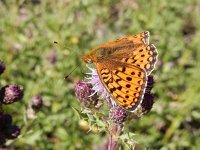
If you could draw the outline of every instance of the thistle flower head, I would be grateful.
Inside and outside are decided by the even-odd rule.
[[[90,83],[86,83],[88,82],[81,80],[83,81],[78,81],[75,86],[74,88],[75,90],[75,94],[81,104],[82,104],[86,107],[96,106],[95,105],[97,104],[98,100],[97,95],[92,93],[94,93],[94,92],[92,88],[92,85]]]
[[[109,113],[109,117],[113,122],[117,124],[122,124],[125,120],[126,122],[127,115],[128,117],[128,112],[126,110],[119,106],[116,106],[111,108]]]
[[[102,83],[96,69],[90,68],[89,68],[91,72],[87,74],[86,80],[84,84],[88,86],[86,87],[84,87],[79,83],[83,88],[85,90],[81,90],[84,92],[76,92],[76,96],[79,97],[79,100],[83,100],[86,96],[87,97],[87,99],[89,94],[91,98],[92,95],[100,95],[99,99],[105,99],[111,107],[109,115],[109,118],[115,123],[121,124],[122,123],[125,121],[128,115],[128,112],[120,106],[116,104],[115,100],[113,100]],[[153,105],[153,97],[151,93],[151,91],[153,87],[154,81],[153,76],[148,76],[147,86],[141,104],[137,106],[137,108],[133,111],[131,116],[141,117],[144,113],[146,113],[150,111]]]
[[[76,84],[74,90],[75,88],[75,94],[76,96],[81,102],[87,100],[91,98],[89,97],[92,93],[92,90],[91,85],[84,81],[78,81]]]
[[[143,114],[144,113],[145,113],[149,112],[152,108],[154,102],[154,98],[152,94],[148,93],[145,93],[144,97],[143,98],[142,104],[141,105]]]
[[[141,106],[142,106],[142,111],[146,113],[150,111],[153,105],[154,101],[153,102],[154,98],[152,94],[151,95],[151,91],[152,89],[154,84],[154,80],[153,76],[149,75],[151,76],[148,76],[147,86],[145,92]]]
[[[0,102],[4,104],[10,104],[22,99],[22,98],[24,94],[23,89],[19,86],[15,84],[9,84],[11,85],[7,85],[1,88],[0,91]]]
[[[7,131],[6,136],[8,139],[12,139],[17,138],[20,134],[21,130],[18,126],[14,125],[13,125],[9,127]]]
[[[92,86],[92,90],[94,91],[92,95],[94,94],[98,94],[100,95],[100,99],[104,99],[107,100],[108,104],[111,104],[111,106],[115,106],[117,105],[115,101],[110,97],[110,95],[105,88],[100,79],[96,69],[92,68],[87,67],[89,68],[91,72],[87,74],[90,76],[86,77],[87,82],[91,84]]]
[[[145,92],[146,93],[150,93],[152,89],[154,84],[154,80],[153,76],[149,75],[151,76],[148,76],[147,85]]]
[[[42,97],[38,95],[37,96],[33,96],[31,100],[31,107],[35,109],[37,109],[41,108],[43,104]]]
[[[0,147],[4,145],[6,141],[6,139],[13,139],[18,137],[20,133],[20,128],[18,126],[14,125],[12,125],[12,117],[11,115],[4,112],[0,112]]]

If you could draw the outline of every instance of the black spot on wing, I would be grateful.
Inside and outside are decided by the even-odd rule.
[[[129,88],[132,86],[130,84],[126,84],[126,87]]]

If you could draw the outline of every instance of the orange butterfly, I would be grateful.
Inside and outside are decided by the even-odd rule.
[[[95,63],[98,74],[102,83],[112,98],[120,105],[124,108],[131,111],[135,110],[142,101],[145,91],[147,83],[147,79],[150,74],[154,69],[158,54],[156,48],[153,44],[149,44],[149,33],[150,32],[146,31],[135,35],[129,35],[119,39],[101,45],[96,47],[90,52],[86,55],[82,57],[83,61],[87,63]]]

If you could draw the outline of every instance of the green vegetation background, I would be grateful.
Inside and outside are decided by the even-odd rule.
[[[81,61],[81,56],[97,45],[129,34],[135,34],[142,31],[148,30],[151,34],[150,41],[156,45],[159,53],[159,60],[156,68],[153,72],[156,81],[153,91],[155,93],[156,101],[151,112],[139,120],[133,120],[126,128],[126,132],[130,131],[135,133],[135,141],[137,141],[142,149],[146,148],[151,149],[198,149],[200,145],[200,81],[199,77],[200,69],[200,0],[194,0],[105,0],[61,0],[57,1],[37,0],[0,0],[0,59],[4,61],[6,65],[6,71],[1,77],[0,83],[2,86],[9,83],[16,83],[22,85],[25,91],[24,99],[19,103],[4,107],[8,113],[13,114],[15,122],[22,127],[22,135],[15,141],[10,143],[12,148],[19,149],[92,149],[102,145],[106,138],[106,136],[97,132],[95,128],[89,132],[87,123],[80,120],[71,107],[79,109],[81,108],[74,95],[73,86],[76,81],[84,78],[79,67],[70,77],[66,83],[62,78],[81,62],[84,70],[87,68]],[[37,118],[33,120],[26,120],[26,111],[30,98],[35,95],[41,95],[44,101],[44,107],[37,114]],[[56,62],[52,64],[52,56],[56,56]],[[59,45],[53,44],[53,41],[58,41]]]

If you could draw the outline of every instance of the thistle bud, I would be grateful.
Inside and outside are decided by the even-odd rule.
[[[141,103],[142,108],[142,112],[145,113],[149,112],[152,108],[154,102],[154,98],[152,94],[145,94],[143,98],[142,105]]]
[[[41,108],[43,104],[42,97],[40,96],[36,96],[32,97],[31,101],[31,105],[33,109],[37,109]]]
[[[74,89],[75,89],[75,94],[78,99],[82,105],[83,104],[85,107],[89,107],[97,105],[98,101],[97,96],[92,89],[92,88],[91,84],[88,83],[84,81],[81,81],[77,82]],[[91,96],[92,95],[94,96]]]
[[[149,112],[150,111],[152,107],[154,102],[154,98],[152,94],[151,93],[152,87],[153,89],[154,80],[153,76],[149,75],[151,76],[148,76],[147,86],[145,92],[141,106],[142,106],[142,112],[145,113]]]
[[[4,104],[10,104],[22,99],[22,98],[24,94],[23,89],[19,86],[15,84],[9,84],[11,85],[7,85],[1,88],[0,91],[0,102]]]
[[[8,129],[8,130],[6,134],[6,138],[11,139],[17,138],[20,134],[21,130],[18,126],[14,125],[13,125],[9,128]]]
[[[119,106],[115,106],[111,108],[109,113],[109,117],[113,122],[117,124],[121,124],[126,121],[127,115],[128,117],[128,112],[126,110]]]
[[[89,99],[91,98],[89,97],[92,93],[92,89],[91,91],[92,86],[86,82],[82,81],[79,81],[75,86],[75,94],[77,98],[78,98],[80,102],[83,102]]]

